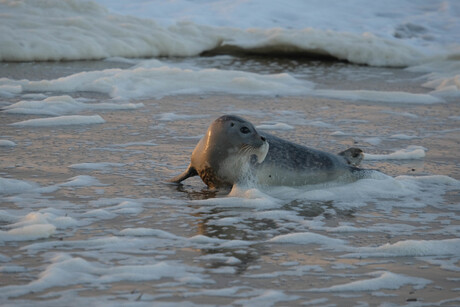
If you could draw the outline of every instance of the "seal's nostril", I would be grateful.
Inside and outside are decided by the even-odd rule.
[[[266,140],[266,138],[262,136],[261,135],[261,140],[265,142]]]

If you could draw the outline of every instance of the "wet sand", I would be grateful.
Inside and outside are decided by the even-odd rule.
[[[379,170],[393,177],[400,176],[444,175],[460,180],[460,120],[460,105],[455,102],[422,106],[344,101],[312,97],[262,97],[227,95],[192,95],[140,100],[146,107],[130,111],[97,111],[107,123],[77,127],[21,128],[9,124],[38,116],[0,113],[0,139],[12,139],[17,145],[13,147],[0,147],[0,177],[36,182],[41,186],[50,186],[80,175],[92,175],[104,185],[62,188],[50,193],[5,198],[1,202],[2,209],[29,210],[56,206],[73,214],[84,212],[100,199],[147,199],[138,215],[122,215],[69,229],[59,230],[57,234],[37,242],[70,241],[116,235],[117,231],[131,227],[157,228],[184,237],[203,235],[213,238],[259,242],[240,249],[207,249],[169,245],[151,251],[150,257],[176,261],[201,269],[208,277],[210,284],[177,285],[169,279],[109,283],[99,288],[91,285],[74,285],[48,288],[44,291],[1,300],[2,304],[59,303],[59,299],[77,289],[79,298],[94,304],[99,296],[113,303],[189,302],[214,305],[251,305],[271,294],[280,306],[303,304],[349,306],[365,302],[372,306],[384,303],[399,305],[412,304],[454,306],[460,304],[458,261],[457,257],[381,257],[358,259],[346,256],[347,252],[330,250],[317,245],[273,244],[260,242],[275,235],[298,232],[295,222],[282,223],[283,219],[244,219],[245,214],[254,209],[206,207],[190,200],[226,197],[207,190],[199,178],[193,178],[180,187],[164,183],[167,179],[183,170],[187,165],[191,151],[212,120],[225,113],[240,114],[258,125],[267,122],[281,122],[294,126],[293,130],[269,132],[298,143],[332,152],[338,152],[352,146],[361,147],[366,153],[385,154],[410,145],[424,146],[427,150],[425,159],[365,161],[363,167]],[[393,207],[388,211],[378,207],[379,199],[360,207],[343,210],[331,203],[291,203],[281,206],[286,210],[296,211],[298,216],[312,221],[321,216],[325,227],[335,227],[344,223],[363,228],[377,224],[388,225],[380,232],[357,232],[331,233],[320,230],[315,233],[347,241],[353,247],[378,246],[406,240],[445,240],[457,237],[455,229],[449,234],[444,227],[447,223],[458,229],[459,223],[457,215],[460,198],[458,189],[448,192],[436,206],[408,207]],[[36,279],[49,263],[46,252],[62,252],[96,261],[82,249],[59,247],[33,254],[25,247],[32,242],[8,242],[2,246],[1,254],[12,259],[9,263],[28,268],[26,273],[0,274],[0,287],[28,283]],[[418,289],[412,283],[392,289],[318,292],[314,290],[371,278],[380,270],[430,280],[429,284]],[[124,165],[103,170],[85,171],[69,167],[73,164],[102,161]],[[119,250],[120,263],[148,263],[140,251]],[[225,216],[241,217],[246,225],[225,226],[213,224],[216,219]],[[378,80],[358,81],[345,88],[378,89]],[[6,77],[29,76],[29,64],[18,64]],[[37,77],[53,78],[69,72],[48,63],[53,72],[37,72]],[[416,227],[409,233],[389,231],[390,224]],[[205,290],[228,289],[241,286],[233,295]],[[235,264],[222,263],[219,254],[238,259]],[[393,88],[417,87],[416,83],[395,84]],[[187,115],[181,119],[168,120],[168,113]],[[96,98],[93,93],[76,93],[76,96]],[[7,97],[2,104],[6,105],[19,99]],[[450,258],[454,262],[450,268],[442,267]],[[320,85],[324,87],[337,81],[329,79]],[[394,137],[401,134],[413,136],[409,139]],[[107,265],[116,265],[118,261],[106,260]],[[381,90],[386,90],[391,85],[383,84]],[[0,227],[9,224],[0,220]],[[435,214],[436,218],[426,218],[430,214]],[[93,111],[80,114],[92,115]]]

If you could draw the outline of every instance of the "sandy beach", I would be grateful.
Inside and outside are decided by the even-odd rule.
[[[9,229],[8,211],[17,214],[33,210],[34,214],[24,215],[22,226],[34,220],[61,222],[49,237],[31,241],[4,242],[2,247],[3,271],[0,280],[2,303],[60,305],[77,293],[77,299],[90,303],[166,303],[251,305],[270,301],[276,305],[353,305],[362,301],[374,306],[383,303],[401,305],[416,303],[431,305],[453,306],[458,303],[458,255],[451,255],[449,250],[457,250],[459,171],[459,105],[454,102],[420,105],[338,100],[316,97],[273,97],[204,94],[200,95],[178,95],[157,99],[139,99],[143,107],[132,110],[98,110],[97,114],[105,120],[103,124],[38,127],[17,126],[12,124],[38,117],[34,115],[0,113],[1,139],[13,140],[16,146],[1,146],[1,177],[14,179],[12,193],[4,192],[2,203],[2,222],[4,231]],[[197,176],[179,187],[164,182],[187,167],[191,152],[211,121],[221,115],[230,113],[249,118],[256,126],[282,123],[287,129],[274,129],[266,131],[298,143],[331,152],[338,152],[352,146],[361,147],[366,154],[383,155],[383,160],[364,160],[362,167],[379,170],[393,178],[378,181],[339,186],[269,190],[249,188],[217,193],[208,190]],[[37,75],[37,80],[58,77],[61,71],[75,71],[79,65],[100,67],[111,64],[103,63],[7,64],[18,79],[28,75],[31,66],[45,66],[44,75]],[[65,278],[56,284],[48,280],[64,262],[77,259],[97,266],[87,272],[95,281],[85,279],[76,263],[64,265],[69,275],[80,276],[82,284]],[[411,146],[423,147],[427,155],[423,158],[391,159],[388,155]],[[149,270],[151,263],[161,263],[170,267],[171,273],[153,270],[147,279],[138,273],[129,278],[130,271]],[[79,92],[76,96],[102,102],[108,98],[89,92]],[[126,270],[125,276],[97,271],[120,266]],[[388,68],[387,72],[402,80],[408,72]],[[381,89],[371,80],[369,84],[358,81],[361,89]],[[344,69],[366,70],[368,68],[339,65]],[[6,98],[3,105],[14,103],[17,98]],[[93,109],[78,114],[94,115]],[[406,87],[415,87],[409,79]],[[98,265],[94,256],[103,260]],[[399,82],[395,87],[404,88]]]

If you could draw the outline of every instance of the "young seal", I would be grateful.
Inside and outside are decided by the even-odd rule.
[[[206,134],[199,142],[192,153],[191,162],[187,170],[181,174],[171,179],[170,182],[178,183],[190,177],[199,175],[205,184],[212,188],[230,187],[234,184],[249,179],[254,179],[259,185],[281,185],[296,186],[320,183],[341,178],[355,180],[359,178],[359,174],[362,170],[356,167],[364,157],[361,149],[351,148],[336,155],[290,142],[266,133],[258,133],[252,124],[241,117],[230,115],[224,115],[213,122],[208,129]]]

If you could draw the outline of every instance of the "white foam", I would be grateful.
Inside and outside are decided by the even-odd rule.
[[[24,100],[5,107],[3,111],[7,113],[24,114],[44,115],[57,116],[72,113],[74,114],[88,109],[93,110],[130,110],[139,108],[143,106],[142,102],[135,104],[131,103],[110,103],[106,102],[102,103],[95,103],[91,104],[78,101],[67,95],[62,96],[52,96],[45,99],[37,101],[33,100]]]
[[[42,187],[36,183],[28,181],[5,178],[0,177],[0,194],[18,194],[37,193],[35,194],[44,193],[50,193],[55,191],[62,187],[76,188],[81,187],[89,187],[106,186],[96,178],[91,176],[79,175],[71,178],[67,182],[60,183],[53,185]]]
[[[238,208],[244,207],[247,208],[257,208],[262,209],[275,208],[279,206],[280,200],[272,197],[260,190],[255,188],[249,188],[242,186],[234,185],[231,191],[227,197],[221,198],[198,200],[192,202],[198,204],[215,206],[233,208],[231,207]]]
[[[142,212],[143,208],[142,203],[134,201],[124,201],[115,206],[110,207],[110,210],[115,213],[121,215],[125,214],[130,215],[136,215]]]
[[[332,136],[336,136],[339,137],[344,136],[348,136],[348,134],[342,131],[335,131],[329,134]]]
[[[217,253],[215,254],[209,254],[198,257],[196,258],[202,261],[212,261],[222,263],[229,265],[234,265],[242,263],[240,262],[242,261],[232,256],[227,256],[223,254]]]
[[[420,228],[418,228],[410,225],[393,223],[391,224],[375,224],[371,226],[363,228],[361,227],[356,227],[349,225],[341,225],[334,227],[327,227],[323,226],[311,227],[313,228],[327,231],[329,233],[344,233],[363,232],[365,233],[376,232],[380,233],[383,232],[396,235],[403,232],[408,235],[409,235]]]
[[[456,272],[460,272],[460,266],[456,265],[458,264],[459,257],[457,256],[452,257],[452,255],[450,258],[440,257],[441,258],[433,257],[423,257],[423,260],[430,264],[432,264],[438,266],[442,269],[451,271]]]
[[[60,116],[49,118],[45,118],[33,119],[17,122],[10,125],[16,126],[25,127],[50,127],[59,126],[78,125],[101,124],[106,122],[101,116],[97,115],[88,116],[80,115],[70,115],[66,116]]]
[[[309,291],[314,292],[335,292],[358,291],[374,291],[388,289],[399,289],[406,285],[412,285],[416,289],[422,289],[427,285],[431,283],[431,281],[423,278],[414,277],[406,276],[406,275],[383,271],[379,271],[366,274],[372,276],[374,278],[360,280],[351,282],[344,284],[329,287],[325,288],[317,288],[309,289]]]
[[[381,143],[382,141],[383,140],[379,137],[367,137],[369,138],[364,138],[362,139],[363,141],[375,146]]]
[[[315,265],[298,265],[289,270],[273,272],[269,273],[253,274],[249,274],[245,275],[245,277],[254,278],[278,278],[281,276],[303,276],[308,272],[313,272],[320,273],[324,272],[324,270],[321,266]]]
[[[162,230],[149,228],[127,228],[119,232],[120,235],[129,236],[151,236],[163,238],[168,239],[184,239],[181,237],[179,237],[171,233]]]
[[[58,253],[51,259],[52,263],[47,266],[45,270],[41,272],[38,279],[24,285],[11,285],[0,288],[0,295],[5,298],[19,296],[29,293],[43,291],[50,288],[82,284],[97,285],[101,283],[110,283],[126,281],[133,281],[137,282],[158,280],[164,278],[171,278],[177,281],[181,284],[201,284],[206,283],[205,276],[200,273],[204,270],[197,268],[188,266],[183,264],[170,262],[171,263],[163,262],[141,265],[128,265],[110,266],[95,262],[91,262],[79,257],[72,257],[63,253]]]
[[[98,0],[98,2],[108,6],[114,11],[123,14],[131,14],[144,17],[153,18],[165,25],[171,25],[179,21],[186,21],[201,24],[222,26],[236,28],[268,28],[303,29],[310,28],[360,34],[367,34],[372,33],[377,36],[392,39],[398,36],[398,40],[418,46],[424,46],[438,42],[449,43],[458,42],[458,20],[455,19],[458,5],[455,1],[432,1],[429,6],[406,0],[401,1],[389,0],[382,3],[378,2],[370,4],[364,0],[359,0],[349,3],[333,0],[304,2],[300,0],[291,0],[289,7],[277,1],[257,0],[238,2],[224,0],[211,6],[204,2],[191,2],[184,0],[175,1],[174,4],[161,4],[137,0],[142,6],[131,5],[105,0]],[[401,9],[401,14],[395,14],[393,9],[397,4]],[[355,11],[361,11],[358,16]]]
[[[20,6],[2,5],[1,36],[0,60],[8,61],[59,60],[94,59],[122,57],[194,56],[219,47],[224,50],[242,49],[258,52],[297,52],[329,55],[356,63],[375,65],[406,66],[423,60],[432,55],[444,56],[448,51],[445,45],[458,41],[458,35],[454,30],[459,24],[454,22],[457,4],[452,0],[442,9],[435,8],[441,3],[434,3],[431,15],[424,14],[426,8],[406,0],[403,4],[394,0],[388,5],[358,1],[349,6],[333,1],[307,3],[298,1],[288,6],[282,6],[273,0],[269,2],[256,0],[238,3],[222,1],[211,6],[188,1],[152,3],[143,2],[139,6],[109,2],[102,0],[98,1],[125,14],[129,13],[154,19],[143,19],[131,16],[123,16],[110,13],[104,8],[94,3],[70,1],[57,1],[25,2]],[[388,8],[403,5],[405,14],[396,15]],[[414,23],[421,29],[410,27]],[[361,13],[356,21],[358,9]],[[55,36],[48,33],[60,33]]]
[[[22,180],[20,180],[5,178],[0,177],[0,194],[9,194],[24,193],[38,188],[39,187],[37,184],[30,182]]]
[[[30,93],[28,94],[23,94],[21,97],[24,99],[29,99],[42,100],[48,98],[48,96],[42,93]]]
[[[266,123],[268,124],[263,124],[256,126],[257,129],[264,130],[293,130],[294,128],[293,126],[283,123]]]
[[[418,137],[416,136],[414,136],[401,133],[399,133],[397,134],[392,135],[388,138],[394,139],[405,140],[410,140]]]
[[[93,209],[95,210],[90,210],[84,213],[83,216],[86,217],[94,218],[102,220],[109,219],[111,219],[117,217],[118,215],[114,213],[104,209]]]
[[[239,47],[246,50],[256,50],[260,52],[276,53],[277,52],[300,52],[308,54],[329,55],[341,60],[345,60],[355,63],[372,65],[377,66],[404,66],[417,63],[423,59],[424,55],[411,46],[407,45],[400,41],[393,41],[380,38],[369,33],[359,34],[339,32],[340,31],[326,31],[314,29],[291,30],[275,28],[276,29],[258,30],[253,29],[235,36],[229,45]],[[394,57],[390,59],[390,55]]]
[[[291,214],[286,214],[279,208],[284,204],[294,201],[298,202],[307,201],[334,202],[334,208],[351,209],[366,206],[377,199],[381,200],[376,204],[381,210],[388,211],[394,207],[419,208],[440,203],[443,195],[446,191],[458,188],[460,184],[458,180],[445,176],[401,176],[394,178],[375,171],[367,171],[363,179],[348,183],[338,181],[321,184],[298,187],[272,187],[246,188],[239,186],[234,186],[230,194],[226,197],[211,198],[204,200],[193,200],[191,203],[222,208],[249,208],[257,210],[267,210],[272,209],[273,212],[254,212],[250,216],[254,218],[271,218],[289,220],[299,223],[298,216]],[[331,229],[315,225],[309,225],[315,229],[330,231]],[[305,240],[311,239],[312,234],[306,234],[305,238],[301,235],[296,235]],[[342,231],[359,231],[350,227],[339,230]],[[236,221],[238,219],[223,219],[222,223]],[[304,220],[303,224],[307,225],[313,221]],[[222,221],[216,220],[218,225]],[[424,195],[421,201],[420,195]],[[398,199],[392,202],[391,199]]]
[[[299,244],[303,245],[310,244],[315,244],[324,245],[330,247],[341,246],[345,244],[346,242],[342,240],[338,239],[334,239],[329,237],[314,233],[309,232],[307,233],[294,233],[283,235],[279,235],[267,241],[273,243],[278,243]]]
[[[368,197],[374,197],[377,195],[384,195],[388,193],[391,195],[396,191],[406,195],[408,191],[403,191],[398,183],[393,179],[380,173],[370,173],[369,178],[346,184],[342,182],[330,182],[323,184],[314,185],[299,187],[272,187],[268,192],[272,195],[278,198],[298,199],[315,200],[325,201],[330,200],[336,200],[340,202],[342,200],[353,199],[356,201],[353,205],[360,206],[361,202],[356,200],[356,195],[361,195],[362,201]]]
[[[403,160],[420,159],[426,157],[426,148],[419,146],[411,145],[404,149],[398,150],[392,153],[388,154],[374,154],[364,153],[364,159],[367,160]]]
[[[431,93],[432,95],[447,98],[458,98],[460,95],[460,65],[458,60],[450,60],[448,61],[436,61],[413,67],[409,68],[408,71],[423,72],[429,73],[423,77],[429,80],[423,84],[423,86],[434,90]]]
[[[4,108],[3,112],[8,113],[24,114],[47,115],[55,116],[63,114],[82,110],[82,103],[78,102],[69,96],[56,96],[50,97],[40,101],[32,101],[28,100],[20,101]]]
[[[159,114],[159,120],[162,121],[172,121],[185,120],[189,120],[203,118],[209,117],[206,115],[194,115],[180,114],[169,112],[167,113],[163,113]]]
[[[366,178],[350,183],[338,182],[330,182],[322,184],[300,187],[272,187],[263,190],[275,200],[269,198],[268,201],[276,208],[281,203],[289,202],[293,200],[300,201],[334,201],[334,208],[342,208],[346,209],[357,208],[364,206],[375,201],[376,198],[381,200],[377,204],[381,210],[390,210],[395,206],[410,208],[418,208],[436,204],[441,202],[442,196],[446,191],[458,188],[460,185],[459,181],[446,176],[401,176],[394,178],[375,171],[370,171],[366,173]],[[397,201],[383,201],[382,199],[397,199]],[[421,201],[420,195],[424,195]]]
[[[1,39],[3,43],[0,52],[0,61],[67,60],[100,59],[117,56],[122,57],[183,56],[190,56],[197,55],[204,50],[213,48],[218,41],[218,33],[209,35],[207,28],[189,24],[178,25],[167,29],[157,25],[154,21],[110,14],[102,7],[93,2],[65,1],[40,1],[40,6],[33,2],[25,2],[20,6],[12,6],[4,4],[1,8],[3,15],[0,26],[4,29]],[[59,33],[52,36],[48,33]]]
[[[5,222],[10,223],[14,222],[18,220],[18,217],[15,215],[11,214],[4,210],[0,210],[0,222]]]
[[[55,226],[48,224],[37,224],[35,225],[31,225],[20,227],[5,231],[0,230],[0,242],[11,241],[26,241],[39,239],[46,238],[50,237],[55,232],[56,228]]]
[[[393,244],[387,244],[377,247],[368,247],[358,248],[356,253],[346,255],[346,257],[357,257],[361,258],[376,257],[400,257],[433,256],[439,256],[460,255],[460,239],[446,239],[444,240],[410,240],[400,241]]]
[[[428,94],[417,94],[405,92],[385,91],[356,90],[316,90],[311,94],[318,96],[342,100],[361,101],[366,101],[387,103],[406,104],[433,104],[446,102],[442,99]]]
[[[58,229],[64,229],[74,227],[79,225],[78,221],[73,218],[69,216],[65,216],[65,213],[54,210],[56,212],[46,212],[49,211],[54,211],[45,209],[38,212],[33,212],[29,213],[23,217],[17,222],[13,224],[8,225],[8,228],[19,228],[28,226],[41,225],[50,225]]]
[[[12,141],[8,140],[1,140],[0,138],[0,147],[12,147],[16,146],[16,143]]]
[[[21,93],[22,91],[22,89],[20,85],[1,84],[0,82],[0,97],[10,98],[15,96]],[[4,78],[0,78],[0,80],[2,79]]]
[[[10,265],[6,266],[0,266],[0,272],[3,273],[18,273],[27,272],[28,270],[27,268],[20,266],[13,265]]]
[[[254,73],[238,71],[229,71],[213,69],[189,69],[163,65],[151,65],[147,62],[129,69],[108,69],[100,71],[83,72],[53,80],[45,80],[39,81],[0,79],[0,86],[2,82],[21,86],[23,91],[37,91],[42,92],[47,91],[69,93],[79,91],[87,91],[103,93],[115,98],[124,100],[133,98],[152,97],[160,98],[166,95],[189,94],[198,94],[206,92],[218,92],[253,95],[302,95],[310,92],[313,84],[307,81],[298,80],[287,74],[262,75]],[[60,102],[58,109],[68,110],[77,107],[74,102],[64,102]],[[84,108],[96,108],[99,104],[86,104]],[[47,102],[42,101],[38,104],[48,106]],[[117,105],[110,104],[110,109]],[[27,103],[29,112],[31,107]],[[138,103],[131,106],[137,107]]]

